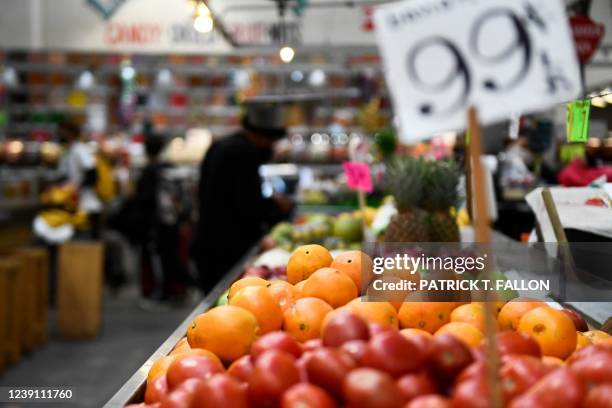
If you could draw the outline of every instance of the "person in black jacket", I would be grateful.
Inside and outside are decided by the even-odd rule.
[[[145,149],[148,160],[136,184],[135,201],[132,215],[137,226],[137,239],[141,247],[141,286],[143,298],[156,301],[179,300],[184,296],[188,282],[187,273],[179,253],[179,221],[172,204],[172,200],[168,198],[168,181],[164,179],[163,172],[170,168],[169,164],[163,162],[159,157],[165,145],[165,137],[161,135],[148,134],[145,141]]]
[[[285,196],[275,196],[267,199],[262,196],[259,166],[271,158],[273,144],[286,134],[282,124],[282,112],[278,106],[259,103],[247,105],[247,110],[242,122],[243,130],[213,143],[201,165],[199,188],[199,220],[194,257],[198,266],[200,278],[200,286],[204,293],[208,292],[251,246],[252,247],[268,228],[288,215],[291,209],[291,203]]]

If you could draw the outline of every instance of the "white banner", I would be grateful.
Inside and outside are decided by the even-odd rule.
[[[126,0],[118,6],[109,19],[104,19],[101,13],[84,0],[0,0],[0,48],[34,48],[82,51],[155,53],[225,53],[233,50],[218,32],[198,33],[193,29],[193,13],[188,9],[188,0]],[[301,45],[314,46],[375,45],[375,36],[368,23],[371,17],[367,6],[361,6],[358,1],[354,7],[316,7],[317,2],[325,4],[326,0],[312,0],[301,16],[297,16],[289,9],[286,16],[288,42],[297,47]],[[275,40],[278,33],[279,16],[274,2],[267,0],[210,0],[211,7],[224,22],[227,28],[240,43],[258,46],[278,46]],[[34,24],[32,6],[35,1],[40,5],[40,39],[35,41],[28,28]]]
[[[581,93],[580,72],[563,2],[559,0],[407,0],[378,7],[375,11],[375,20],[378,42],[385,65],[387,82],[393,98],[405,142],[428,137],[437,132],[466,128],[467,110],[471,105],[477,107],[480,121],[487,124],[507,118],[514,112],[529,112],[547,108],[555,104],[574,99]]]

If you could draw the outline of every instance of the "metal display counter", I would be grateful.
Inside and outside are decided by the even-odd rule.
[[[170,336],[149,358],[112,398],[105,406],[105,408],[121,408],[130,403],[143,402],[147,375],[150,368],[157,359],[170,353],[173,348],[184,336],[188,327],[196,316],[211,308],[222,293],[229,288],[232,282],[236,280],[247,266],[253,261],[259,250],[259,244],[250,249],[243,257],[226,275]],[[599,329],[612,314],[612,302],[603,302],[597,303],[583,302],[579,303],[564,304],[563,307],[572,308],[583,314],[591,326]],[[513,240],[497,232],[493,232],[492,241],[506,244],[519,251],[525,251],[529,249],[523,244]],[[462,241],[469,242],[473,240],[473,231],[468,228],[462,230]],[[552,306],[561,306],[553,299],[548,299],[548,303]],[[612,292],[610,298],[612,299]]]
[[[157,359],[169,354],[174,347],[185,335],[187,329],[196,316],[210,309],[221,295],[231,284],[235,280],[240,276],[246,266],[250,264],[259,251],[259,243],[249,250],[213,289],[167,339],[128,380],[114,396],[105,404],[104,408],[123,408],[126,404],[143,402],[147,376],[150,368]]]

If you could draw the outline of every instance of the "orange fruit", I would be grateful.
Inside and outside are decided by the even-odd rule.
[[[287,282],[278,280],[280,281],[275,281],[269,284],[268,291],[277,302],[283,311],[290,307],[295,301],[301,297],[300,293],[294,286]]]
[[[258,277],[250,276],[238,280],[231,285],[228,294],[228,301],[231,300],[234,295],[242,289],[246,287],[253,286],[261,286],[266,287],[271,283],[264,279]]]
[[[184,337],[177,343],[169,355],[179,354],[183,352],[187,351],[191,349],[188,342],[186,337]]]
[[[363,281],[366,286],[369,282],[372,275],[373,262],[370,256],[361,251],[355,250],[344,252],[336,256],[330,266],[332,268],[338,269],[348,275],[353,281],[360,292],[362,291],[362,276],[366,278]]]
[[[316,297],[325,301],[334,308],[342,306],[358,296],[358,291],[352,279],[342,272],[336,269],[326,267],[318,270],[309,277],[304,285],[302,293],[306,297]]]
[[[361,298],[357,298],[346,304],[346,308],[369,323],[376,323],[396,329],[398,329],[398,319],[396,309],[388,302],[383,302],[365,301]]]
[[[299,296],[303,296],[303,289],[306,282],[305,279],[304,281],[298,282],[298,283],[294,285],[294,287],[298,292],[301,295]]]
[[[446,324],[437,330],[434,336],[438,336],[444,334],[449,334],[457,338],[469,347],[476,347],[481,344],[484,337],[482,332],[472,325],[464,322],[451,322]]]
[[[259,334],[261,335],[278,330],[282,327],[282,310],[276,299],[270,293],[266,287],[258,286],[249,286],[240,290],[229,301],[229,305],[241,307],[251,312],[256,318],[260,329]]]
[[[597,344],[603,340],[610,338],[611,336],[607,333],[603,331],[599,330],[591,330],[583,333],[593,344]]]
[[[502,309],[506,303],[507,302],[501,301],[494,301],[495,305],[494,310],[496,318],[497,317]],[[484,308],[486,307],[486,303],[488,302],[477,302],[475,303],[479,304]],[[461,304],[461,302],[457,302],[459,307]]]
[[[365,295],[372,301],[384,301],[388,302],[398,311],[403,303],[412,292],[408,289],[402,289],[405,279],[392,275],[382,275],[377,277],[365,290]]]
[[[560,311],[547,306],[533,309],[524,314],[519,322],[518,331],[529,334],[534,337],[539,344],[543,355],[557,357],[563,360],[568,356],[576,349],[577,341],[577,337],[575,327],[571,318],[567,315]]]
[[[148,373],[147,378],[147,384],[159,377],[166,375],[167,370],[170,365],[175,359],[177,355],[167,355],[169,356],[164,356],[156,360],[151,367]]]
[[[590,344],[592,344],[591,339],[584,334],[584,333],[576,331],[577,337],[577,341],[576,350],[577,350]]]
[[[450,322],[450,309],[453,303],[447,302],[404,302],[400,308],[398,315],[399,322],[401,328],[415,328],[427,331],[432,334],[445,324]]]
[[[510,301],[503,306],[498,315],[498,322],[500,330],[517,330],[521,317],[529,311],[538,307],[547,306],[544,302],[532,299],[524,298],[517,298]]]
[[[609,337],[600,339],[597,342],[598,345],[608,346],[612,346],[612,336]]]
[[[259,332],[259,326],[256,317],[250,312],[244,308],[230,305],[222,305],[214,308],[196,317],[187,331],[187,338],[191,348],[203,348],[212,352],[225,362],[231,362],[248,353]]]
[[[408,329],[403,329],[398,332],[404,336],[404,337],[409,338],[415,336],[423,336],[427,338],[433,338],[432,334],[424,330],[412,328],[406,328]]]
[[[212,352],[208,350],[201,348],[192,348],[190,349],[176,354],[177,358],[178,356],[195,355],[208,357],[222,365],[222,363],[218,356],[216,355]]]
[[[551,356],[542,356],[541,359],[542,363],[543,363],[548,366],[561,366],[565,365],[565,362],[559,358]]]
[[[485,313],[484,306],[480,304],[476,303],[470,303],[468,304],[462,305],[452,310],[450,317],[451,322],[462,322],[467,323],[472,325],[478,329],[483,333],[485,332]]]
[[[299,298],[289,307],[284,312],[283,329],[290,334],[297,340],[301,342],[320,337],[323,320],[329,312],[334,310],[328,303],[318,298],[312,297]]]
[[[288,283],[295,284],[308,278],[316,271],[325,267],[329,267],[333,260],[333,259],[329,251],[321,245],[312,244],[310,245],[304,245],[299,247],[294,250],[288,262],[286,271],[287,273]]]

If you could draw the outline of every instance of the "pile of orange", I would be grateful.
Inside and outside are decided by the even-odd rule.
[[[263,334],[283,329],[300,342],[320,338],[326,322],[338,313],[349,311],[371,324],[400,331],[405,336],[437,336],[451,334],[471,347],[478,347],[486,336],[485,305],[480,302],[467,303],[461,302],[365,302],[360,296],[369,284],[372,261],[367,255],[359,251],[348,251],[339,255],[334,260],[327,249],[319,245],[306,245],[296,249],[291,256],[287,268],[287,281],[270,281],[255,277],[246,277],[235,282],[229,289],[227,305],[216,307],[196,317],[187,331],[187,337],[178,343],[171,354],[160,359],[150,369],[148,381],[164,374],[172,362],[186,355],[203,355],[224,362],[226,366],[249,353],[252,343]],[[576,350],[592,343],[612,343],[612,337],[601,331],[577,332],[572,318],[538,300],[519,298],[506,303],[497,302],[494,312],[498,330],[513,330],[527,333],[537,341],[547,364],[560,364]]]

